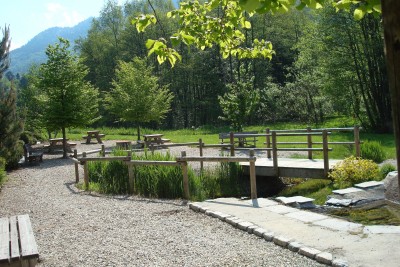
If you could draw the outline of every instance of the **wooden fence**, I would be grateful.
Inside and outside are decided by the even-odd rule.
[[[254,150],[250,150],[249,157],[206,157],[202,156],[196,157],[186,157],[186,151],[181,151],[181,156],[176,158],[176,161],[158,161],[136,160],[131,160],[132,156],[131,151],[128,151],[128,156],[121,156],[105,157],[104,148],[103,146],[102,149],[79,153],[75,149],[73,160],[75,163],[75,168],[76,182],[79,183],[79,164],[83,165],[84,173],[84,183],[85,189],[88,189],[89,181],[88,166],[88,162],[93,161],[111,161],[115,160],[122,161],[128,166],[128,174],[130,193],[135,193],[135,180],[133,168],[134,166],[147,165],[170,166],[181,166],[183,175],[183,181],[184,199],[190,199],[189,183],[188,178],[188,162],[197,161],[201,163],[205,161],[214,162],[250,162],[250,174],[251,196],[252,200],[257,198],[255,165],[256,158],[254,155]],[[102,157],[87,157],[87,154],[98,153],[103,151]],[[78,154],[83,157],[78,158]]]

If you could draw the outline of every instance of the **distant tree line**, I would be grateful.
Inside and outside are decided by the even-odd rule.
[[[365,127],[378,132],[390,132],[392,124],[390,98],[384,59],[382,26],[380,17],[368,15],[362,21],[355,21],[350,13],[337,11],[328,7],[318,11],[311,10],[299,12],[295,9],[283,14],[258,14],[248,18],[253,26],[246,30],[245,38],[249,45],[256,39],[269,38],[276,54],[270,59],[241,59],[232,55],[225,59],[221,56],[219,45],[203,50],[182,45],[178,48],[183,59],[172,68],[167,64],[159,65],[156,55],[147,56],[146,39],[168,38],[177,28],[177,22],[166,18],[167,12],[174,9],[172,1],[159,0],[145,1],[131,1],[122,6],[111,0],[105,4],[98,18],[94,19],[86,38],[77,40],[75,48],[88,71],[86,78],[94,87],[99,89],[101,119],[95,125],[120,126],[131,126],[131,122],[123,119],[106,107],[118,76],[118,69],[122,62],[132,62],[135,57],[145,59],[146,70],[156,77],[160,88],[168,87],[172,95],[170,112],[165,114],[165,119],[140,122],[143,127],[188,128],[193,126],[227,124],[239,129],[247,124],[264,123],[279,121],[300,121],[318,124],[324,121],[327,117],[339,115],[351,116]],[[156,13],[159,23],[144,32],[138,33],[131,21],[141,13]],[[35,72],[34,66],[27,76],[7,75],[21,91],[20,106],[25,105],[23,96],[29,91],[29,79]],[[218,7],[214,12],[219,15]],[[246,108],[234,108],[241,105]]]

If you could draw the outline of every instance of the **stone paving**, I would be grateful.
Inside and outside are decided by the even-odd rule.
[[[289,207],[270,199],[261,198],[254,200],[241,200],[233,198],[221,198],[189,204],[191,209],[219,219],[228,223],[235,227],[286,248],[324,264],[335,266],[397,266],[400,261],[400,226],[367,226],[324,215]]]

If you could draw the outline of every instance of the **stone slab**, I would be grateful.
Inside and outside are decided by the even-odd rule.
[[[282,205],[274,205],[276,206],[271,206],[263,208],[269,211],[274,212],[280,214],[284,214],[292,212],[295,212],[299,210],[294,208],[293,208]]]
[[[314,259],[317,254],[321,253],[321,251],[314,248],[306,247],[301,247],[298,252],[301,255],[305,256],[309,258]]]
[[[312,222],[312,224],[324,227],[335,230],[342,231],[346,231],[350,233],[358,233],[362,231],[362,226],[364,225],[345,221],[333,218],[329,218],[329,219]]]
[[[273,240],[274,243],[282,247],[287,247],[290,242],[290,239],[286,237],[282,236],[276,236],[278,237],[274,237]]]
[[[255,200],[247,200],[246,202],[250,204],[251,205],[255,206],[256,205],[261,208],[270,206],[279,205],[279,203],[273,200],[268,199],[264,198],[259,198]]]
[[[317,261],[318,262],[328,265],[331,265],[332,263],[333,257],[331,253],[327,252],[322,252],[318,254],[317,254],[315,258]]]
[[[353,193],[362,191],[362,189],[351,187],[350,188],[335,190],[331,191],[335,194],[342,195],[344,195],[349,193]]]
[[[253,224],[249,222],[243,221],[236,224],[238,225],[236,226],[239,230],[240,229],[244,231],[247,231],[247,228],[254,225],[255,224]]]
[[[287,205],[289,205],[293,203],[298,203],[300,204],[309,202],[313,202],[315,199],[305,197],[301,196],[295,196],[291,197],[278,197],[277,199],[283,203]]]
[[[367,234],[400,234],[400,226],[381,225],[374,225],[372,226],[365,226],[363,232]],[[398,239],[400,237],[399,235]]]
[[[305,245],[301,243],[296,241],[292,241],[294,242],[290,242],[288,246],[288,249],[294,252],[298,252],[300,248],[304,246]]]
[[[369,189],[374,188],[379,186],[383,186],[384,183],[380,181],[379,182],[377,181],[367,181],[369,182],[365,182],[353,185],[357,188],[364,189]]]
[[[290,213],[284,215],[291,218],[292,218],[308,223],[320,220],[328,219],[330,217],[320,214],[311,212],[303,211],[296,211],[298,212],[294,212]]]
[[[345,199],[329,198],[325,203],[325,205],[336,206],[338,206],[347,207],[351,205],[353,201],[351,200],[353,199]]]

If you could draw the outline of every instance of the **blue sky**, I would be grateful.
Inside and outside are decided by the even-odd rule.
[[[37,34],[46,29],[57,26],[64,27],[69,27],[75,25],[89,17],[97,17],[107,0],[10,0],[8,1],[3,1],[0,10],[0,27],[3,31],[5,25],[10,25],[11,45],[11,50],[19,47],[25,44]],[[118,4],[123,4],[126,0],[118,0]],[[1,32],[0,36],[4,36]]]

